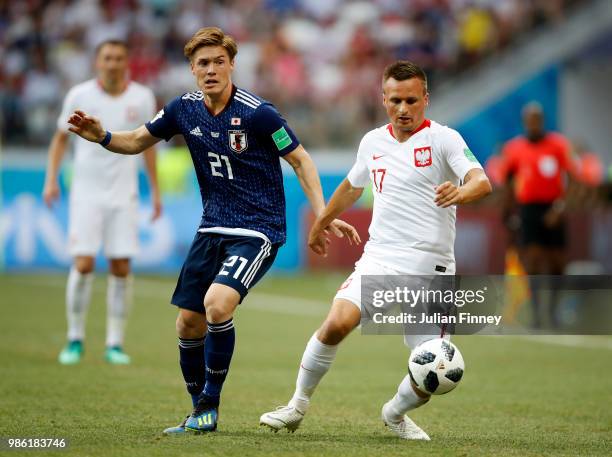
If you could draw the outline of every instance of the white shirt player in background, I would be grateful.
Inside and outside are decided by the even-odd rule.
[[[338,345],[361,321],[361,275],[430,275],[455,273],[454,249],[456,205],[475,201],[491,192],[491,186],[479,163],[458,132],[425,118],[428,97],[426,76],[418,66],[406,61],[399,61],[385,68],[383,79],[383,103],[391,123],[367,133],[360,144],[356,161],[346,178],[336,190],[322,214],[317,217],[309,236],[309,247],[318,254],[326,255],[329,241],[323,227],[357,201],[366,185],[371,184],[374,196],[373,212],[368,241],[354,271],[337,292],[327,318],[307,344],[298,374],[295,393],[288,405],[262,415],[259,422],[275,430],[286,428],[293,431],[298,427],[309,406],[311,396],[334,360]],[[397,394],[382,407],[382,420],[399,438],[429,440],[429,436],[404,414],[426,403],[430,397],[416,389],[407,374],[400,383]],[[405,342],[412,347],[438,336],[426,335],[406,335]]]
[[[75,154],[69,204],[69,251],[74,260],[67,283],[66,304],[68,327],[68,343],[58,357],[61,364],[74,364],[80,362],[85,335],[85,319],[90,300],[95,258],[102,246],[109,263],[107,298],[107,329],[105,358],[111,364],[126,364],[130,362],[129,356],[123,352],[124,331],[131,295],[130,259],[138,252],[138,164],[136,156],[111,155],[101,146],[78,137],[74,143]],[[150,119],[156,113],[156,103],[152,91],[143,85],[128,80],[128,47],[123,41],[108,40],[97,46],[95,62],[97,77],[73,87],[66,95],[56,131],[49,148],[48,164],[43,197],[49,207],[59,196],[58,176],[61,162],[68,145],[69,125],[66,120],[75,109],[81,109],[94,114],[114,130],[132,130]],[[151,147],[144,154],[145,166],[151,188],[153,212],[152,221],[161,215],[160,195],[157,181],[155,149]]]

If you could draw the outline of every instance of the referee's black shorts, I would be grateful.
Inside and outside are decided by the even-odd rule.
[[[521,223],[521,244],[525,246],[533,244],[549,247],[565,247],[566,243],[565,222],[563,218],[557,226],[552,228],[547,227],[544,220],[546,214],[552,206],[552,204],[546,203],[532,203],[530,204],[522,204],[519,208],[519,212]]]

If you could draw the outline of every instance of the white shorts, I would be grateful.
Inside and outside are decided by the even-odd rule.
[[[333,300],[340,299],[348,300],[361,310],[362,296],[361,278],[365,275],[406,275],[407,273],[403,273],[371,260],[364,255],[355,265],[355,269],[340,287]],[[404,334],[404,342],[408,347],[413,348],[424,342],[432,339],[442,337],[450,341],[450,333],[446,332],[437,333],[431,331],[431,334],[421,335],[416,335]]]
[[[68,249],[71,256],[96,256],[102,246],[104,254],[107,258],[116,259],[134,257],[138,252],[138,204],[116,207],[112,207],[96,203],[76,201],[70,203],[69,214],[69,232]]]

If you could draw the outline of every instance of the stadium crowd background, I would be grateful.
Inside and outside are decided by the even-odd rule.
[[[549,129],[561,131],[571,142],[580,178],[571,183],[567,198],[569,259],[597,262],[604,271],[612,271],[612,243],[608,236],[612,222],[612,161],[606,129],[598,127],[609,115],[606,42],[612,31],[594,28],[594,17],[609,17],[597,8],[607,0],[209,0],[0,0],[0,132],[1,136],[0,237],[5,250],[0,252],[0,270],[63,267],[70,261],[65,251],[68,191],[72,177],[71,160],[65,160],[60,177],[61,199],[52,210],[41,201],[47,150],[65,94],[70,87],[93,76],[93,51],[102,40],[117,38],[127,40],[131,48],[131,77],[155,90],[159,107],[179,94],[196,89],[183,50],[185,42],[201,26],[216,24],[240,41],[234,82],[274,102],[317,162],[325,194],[330,196],[352,163],[355,148],[365,131],[386,122],[380,91],[380,73],[385,64],[399,58],[413,60],[427,70],[430,85],[432,117],[459,130],[485,168],[497,191],[476,207],[459,209],[456,254],[461,271],[472,274],[510,271],[504,256],[517,232],[511,217],[502,218],[503,189],[501,148],[507,140],[522,133],[521,107],[532,100],[542,104]],[[141,228],[142,254],[136,261],[140,271],[173,272],[180,268],[200,211],[191,158],[179,138],[170,144],[160,143],[158,158],[160,183],[165,205],[161,223],[150,225],[144,215]],[[361,251],[336,244],[324,262],[307,252],[303,238],[308,222],[305,200],[297,182],[289,172],[285,177],[289,239],[274,263],[279,271],[325,268],[350,268]],[[538,45],[542,40],[585,28],[585,23],[599,34],[578,50],[522,73],[516,55],[538,63],[550,49]],[[472,99],[499,81],[487,78],[486,69],[499,67],[513,81],[479,102]],[[371,195],[367,192],[358,204],[356,223],[365,234],[370,217]],[[148,187],[141,171],[140,187],[142,202],[148,201]],[[461,109],[453,116],[439,106]]]
[[[586,0],[385,0],[363,1],[331,0],[233,0],[229,1],[169,0],[0,0],[0,98],[3,142],[10,145],[45,146],[52,135],[62,99],[69,87],[90,77],[92,53],[96,45],[106,38],[127,39],[132,49],[131,72],[132,78],[153,88],[161,105],[181,92],[193,89],[193,81],[182,52],[183,44],[202,24],[216,24],[238,39],[240,44],[236,75],[237,84],[252,90],[275,103],[286,116],[307,147],[332,147],[353,146],[362,134],[385,117],[380,104],[380,68],[395,58],[413,59],[426,69],[433,87],[522,39],[536,26],[563,20],[568,10]]]

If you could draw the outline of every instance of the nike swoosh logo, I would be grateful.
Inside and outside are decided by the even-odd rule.
[[[373,160],[377,160],[383,157],[384,157],[384,155],[380,155],[378,156],[374,155],[372,156]]]

